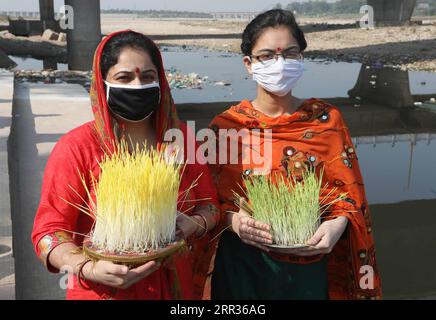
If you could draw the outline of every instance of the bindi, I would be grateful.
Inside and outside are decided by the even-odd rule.
[[[277,50],[279,52],[283,51],[282,50],[282,48],[278,47]]]
[[[137,75],[141,74],[140,73],[140,70],[137,66],[135,69],[136,76]]]

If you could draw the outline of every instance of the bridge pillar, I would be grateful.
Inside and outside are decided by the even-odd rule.
[[[409,23],[416,5],[417,0],[367,0],[368,5],[372,6],[374,9],[374,18],[376,25],[403,25]]]
[[[92,69],[93,58],[95,50],[101,39],[100,4],[100,0],[65,0],[65,5],[68,5],[72,7],[74,11],[74,28],[67,30],[68,65],[70,70],[78,70],[87,71]]]
[[[40,16],[40,20],[42,24],[42,30],[51,29],[55,31],[59,31],[59,27],[54,18],[54,0],[39,0]]]
[[[354,88],[348,91],[348,93],[351,98],[358,98],[363,101],[366,101],[394,108],[409,108],[413,106],[413,97],[410,90],[409,72],[390,68],[383,68],[379,69],[373,68],[369,68],[365,65],[362,65],[359,76]]]

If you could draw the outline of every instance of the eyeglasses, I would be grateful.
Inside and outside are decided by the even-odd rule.
[[[255,59],[264,64],[269,62],[274,60],[273,59],[277,60],[279,56],[282,56],[284,60],[299,60],[299,61],[303,60],[303,56],[301,52],[294,50],[296,49],[292,49],[290,50],[283,50],[285,51],[279,53],[275,52],[265,52],[258,55],[251,55],[250,57]]]

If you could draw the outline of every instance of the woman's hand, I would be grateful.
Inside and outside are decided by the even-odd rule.
[[[238,213],[233,213],[231,217],[231,226],[233,230],[240,238],[244,243],[254,246],[260,249],[268,252],[270,249],[264,245],[273,243],[273,237],[270,232],[270,226],[267,224],[260,221],[253,219],[245,210],[241,209]]]
[[[176,222],[176,237],[186,239],[195,234],[200,233],[200,234],[204,232],[206,227],[202,218],[197,216],[198,215],[189,216],[179,212]]]
[[[160,268],[160,263],[153,261],[147,263],[134,269],[130,269],[126,266],[115,264],[111,262],[101,260],[95,263],[91,262],[86,263],[83,268],[83,274],[86,279],[98,283],[120,289],[126,289],[148,276]]]
[[[311,256],[321,254],[329,254],[333,249],[347,227],[348,221],[346,217],[341,216],[334,219],[323,222],[315,233],[313,237],[307,241],[308,247],[297,249],[293,252],[288,252],[300,256]]]

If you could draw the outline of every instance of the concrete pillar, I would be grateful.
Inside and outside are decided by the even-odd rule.
[[[14,74],[11,72],[0,72],[0,300],[15,300],[15,279],[14,262],[12,240],[12,222],[10,202],[10,183],[9,185],[10,173],[8,163],[8,139],[10,134],[12,122],[12,103],[14,88]]]
[[[367,0],[368,5],[372,6],[374,9],[374,17],[376,25],[400,25],[407,24],[410,20],[414,11],[416,4],[417,0]]]
[[[54,1],[52,0],[39,0],[39,3],[41,20],[53,20],[54,18]]]
[[[48,28],[53,30],[58,31],[58,27],[56,22],[54,19],[54,0],[39,0],[40,14],[40,20],[42,24],[42,31],[43,31]]]
[[[72,7],[74,11],[74,25],[73,29],[67,28],[68,64],[70,70],[78,70],[87,71],[92,69],[92,63],[95,50],[101,39],[100,0],[65,0],[65,5],[68,5]]]
[[[410,89],[409,75],[407,71],[398,70],[390,68],[385,68],[379,69],[373,68],[369,68],[365,65],[362,65],[355,87],[348,92],[349,96],[353,98],[359,97],[361,100],[395,108],[409,108],[413,106],[413,98]]]
[[[57,70],[57,61],[54,59],[44,59],[43,62],[43,69],[46,70]]]

